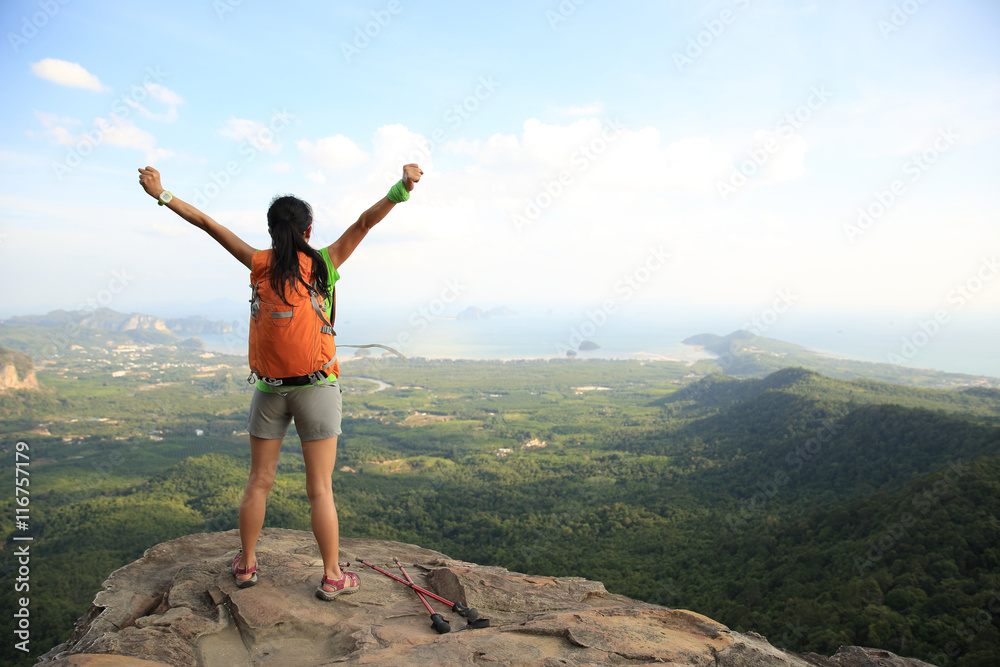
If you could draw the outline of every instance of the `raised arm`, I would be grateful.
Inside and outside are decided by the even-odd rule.
[[[386,196],[377,202],[367,210],[334,242],[328,246],[329,255],[335,267],[339,268],[350,256],[370,230],[388,214],[396,204]],[[402,182],[407,192],[411,192],[423,173],[417,164],[406,164],[403,169],[403,177]]]
[[[248,269],[252,268],[252,257],[255,250],[230,230],[199,210],[199,209],[175,196],[163,205],[169,208],[191,224],[206,232]],[[161,194],[166,191],[161,185],[159,172],[154,168],[147,166],[138,170],[140,174],[139,179],[144,190],[155,199],[159,199]]]

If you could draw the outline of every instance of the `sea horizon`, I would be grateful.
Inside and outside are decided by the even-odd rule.
[[[799,307],[780,313],[769,308],[747,317],[745,305],[707,306],[684,304],[625,304],[632,308],[605,309],[598,306],[565,305],[554,308],[542,306],[478,306],[479,318],[469,317],[478,309],[465,303],[434,310],[402,305],[373,309],[342,302],[335,324],[341,359],[347,362],[357,354],[349,345],[379,344],[394,348],[407,357],[437,359],[500,360],[565,358],[571,349],[579,359],[663,359],[689,363],[714,356],[697,346],[684,345],[683,339],[706,333],[724,336],[740,329],[837,358],[953,373],[1000,378],[1000,314],[967,312],[940,319],[901,310],[860,310],[848,312]],[[163,318],[203,317],[233,325],[233,331],[223,334],[180,334],[201,339],[209,352],[246,356],[246,304],[221,300],[202,304],[115,304],[118,312],[141,313]],[[597,344],[595,349],[580,350],[584,340]],[[369,352],[377,356],[386,352],[376,347]],[[4,311],[4,320],[15,315]]]
[[[456,316],[395,318],[375,313],[356,315],[336,322],[341,360],[351,360],[357,353],[347,345],[379,344],[392,347],[406,356],[434,359],[502,360],[567,358],[567,350],[573,350],[577,359],[662,359],[688,363],[715,356],[698,346],[686,345],[681,341],[698,334],[709,333],[723,336],[741,329],[834,357],[874,363],[895,363],[905,367],[981,376],[1000,377],[1000,343],[994,332],[1000,331],[1000,316],[934,326],[926,319],[893,316],[892,320],[874,321],[867,315],[847,319],[841,314],[783,320],[756,330],[752,322],[734,324],[734,319],[706,313],[684,313],[668,310],[603,314],[597,308],[557,312],[541,310],[463,320]],[[210,352],[246,355],[246,330],[239,323],[230,334],[198,335]],[[597,349],[579,350],[584,339],[597,345]],[[369,351],[376,356],[389,353],[377,348]]]

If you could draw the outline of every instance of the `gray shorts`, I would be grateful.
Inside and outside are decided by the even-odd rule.
[[[255,388],[251,403],[247,430],[253,436],[264,439],[284,438],[293,419],[300,440],[304,442],[334,437],[341,434],[342,406],[342,390],[337,382],[326,384],[300,387],[279,393],[268,393]]]

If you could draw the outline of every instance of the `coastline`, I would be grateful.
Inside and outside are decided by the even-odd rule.
[[[561,341],[562,326],[545,320],[520,322],[512,318],[500,326],[485,326],[481,322],[452,320],[436,322],[409,345],[394,344],[397,338],[404,340],[396,328],[379,326],[367,331],[352,327],[349,339],[383,342],[399,349],[408,357],[441,360],[475,360],[479,361],[550,360],[567,359],[564,350],[574,348]],[[605,328],[595,340],[602,346],[596,350],[576,351],[575,359],[670,361],[692,365],[698,361],[719,358],[701,346],[680,343],[695,334],[713,330],[707,326],[678,324],[670,327],[641,326]],[[986,334],[975,334],[972,338],[958,337],[946,347],[942,336],[904,360],[904,368],[1000,378],[1000,351],[990,352],[998,345]],[[891,363],[889,355],[898,354],[899,340],[894,334],[883,333],[879,335],[860,333],[851,336],[835,331],[829,333],[814,330],[805,332],[787,331],[767,332],[772,338],[797,345],[827,359],[859,363]],[[196,336],[205,343],[205,351],[246,357],[246,339],[237,342],[233,333]],[[341,363],[350,362],[356,356],[341,354]],[[373,355],[367,358],[378,359],[381,355]]]

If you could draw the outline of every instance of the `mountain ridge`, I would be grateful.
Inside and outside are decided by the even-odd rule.
[[[761,377],[788,367],[801,367],[837,379],[868,379],[897,384],[907,384],[930,387],[982,386],[1000,389],[1000,378],[990,376],[929,370],[886,363],[856,360],[814,351],[799,345],[758,335],[745,330],[737,330],[724,336],[708,333],[697,334],[684,339],[682,344],[700,347],[716,355],[716,359],[696,361],[691,367],[701,374],[719,373],[739,378]]]
[[[28,324],[47,327],[69,327],[78,326],[83,328],[122,331],[149,330],[178,335],[223,334],[233,332],[232,322],[215,321],[203,316],[192,316],[176,318],[167,318],[135,312],[122,313],[103,306],[93,310],[55,310],[43,315],[14,316],[3,321],[12,324]]]

